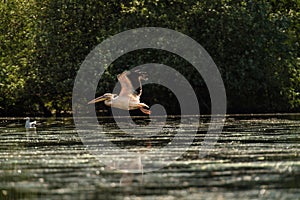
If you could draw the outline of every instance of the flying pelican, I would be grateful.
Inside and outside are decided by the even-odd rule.
[[[132,110],[139,109],[144,113],[150,116],[151,112],[151,111],[144,108],[149,108],[149,106],[144,103],[140,103],[140,97],[142,93],[142,89],[141,80],[146,80],[144,75],[143,74],[139,74],[138,80],[140,85],[140,90],[139,94],[136,94],[131,82],[127,76],[131,73],[127,71],[126,71],[121,74],[118,75],[117,78],[121,85],[121,90],[119,95],[115,94],[107,93],[88,102],[88,104],[96,103],[97,102],[104,101],[105,105],[108,106],[117,108],[125,110]]]
[[[24,118],[26,119],[25,126],[26,129],[29,129],[36,128],[36,121],[30,122],[30,118],[28,117]]]

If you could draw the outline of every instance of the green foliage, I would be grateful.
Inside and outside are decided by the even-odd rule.
[[[34,67],[31,62],[31,59],[34,53],[34,15],[29,15],[27,11],[32,9],[32,5],[33,1],[25,1],[17,0],[15,1],[5,1],[0,4],[0,18],[1,22],[0,31],[1,32],[0,39],[1,43],[0,44],[0,91],[1,95],[0,100],[0,111],[2,115],[9,115],[11,110],[15,108],[21,113],[25,111],[22,104],[21,99],[25,92],[24,89],[29,76],[34,75]]]
[[[72,88],[76,73],[87,54],[98,44],[108,37],[115,34],[129,29],[150,26],[156,26],[174,29],[190,36],[201,44],[210,54],[221,71],[226,88],[229,112],[286,112],[297,111],[300,107],[300,58],[299,53],[300,5],[298,1],[286,0],[243,1],[227,0],[212,1],[155,0],[108,1],[90,0],[64,0],[60,1],[48,0],[15,0],[7,1],[3,0],[0,5],[0,66],[0,116],[33,114],[48,115],[54,112],[58,113],[71,111]],[[161,63],[171,66],[184,75],[189,81],[198,95],[200,101],[201,111],[209,112],[210,102],[209,95],[205,84],[197,74],[191,65],[181,58],[170,53],[156,50],[143,50],[133,52],[119,58],[107,69],[99,86],[98,94],[112,90],[116,80],[116,75],[124,70],[146,63],[154,62]],[[168,101],[176,98],[165,88],[153,85],[148,87],[143,94],[143,99],[151,104],[162,103],[171,114],[179,113],[177,104],[170,105]]]
[[[270,4],[266,3],[251,1],[246,2],[225,1],[223,2],[210,2],[209,7],[204,7],[200,4],[195,10],[192,18],[199,20],[199,22],[193,21],[190,28],[193,29],[195,24],[200,26],[190,32],[196,36],[200,36],[198,41],[207,49],[214,59],[221,70],[226,87],[229,102],[228,107],[235,112],[263,112],[286,111],[289,109],[284,89],[289,83],[288,65],[294,58],[290,57],[291,46],[287,44],[288,38],[286,33],[289,21],[285,16],[274,16],[272,12]],[[207,16],[202,14],[207,12]]]

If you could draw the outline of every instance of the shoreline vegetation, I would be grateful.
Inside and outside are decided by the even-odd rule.
[[[109,1],[89,0],[60,1],[48,0],[41,1],[33,0],[14,0],[8,1],[2,0],[0,6],[0,111],[0,117],[37,116],[72,116],[72,91],[76,74],[85,58],[93,48],[109,37],[126,30],[142,27],[162,27],[178,31],[191,37],[204,47],[216,64],[222,76],[225,85],[227,98],[227,112],[244,114],[253,113],[298,113],[300,109],[300,2],[291,0],[256,0],[244,1],[224,0],[216,1],[206,0],[202,1],[166,0],[136,0],[121,2],[113,0]],[[116,76],[124,71],[145,63],[160,63],[172,67],[183,75],[189,82],[193,88],[198,98],[201,114],[210,114],[210,96],[204,81],[191,64],[182,58],[169,52],[151,49],[144,49],[125,54],[108,66],[99,83],[96,96],[103,93],[112,91],[116,83]],[[175,95],[167,88],[156,85],[144,85],[142,101],[149,105],[160,104],[164,107],[168,115],[179,115],[180,106]],[[96,110],[104,111],[98,115],[110,115],[110,109],[101,104],[96,104]],[[138,111],[132,115],[142,115]]]
[[[254,118],[252,119],[258,118],[256,119],[264,118],[269,119],[276,118],[299,119],[300,121],[300,113],[260,113],[234,114],[230,114],[228,113],[225,115],[226,119],[224,120],[229,120],[233,118],[244,118],[249,119]],[[222,116],[223,118],[223,115],[222,115],[221,115],[200,114],[200,115],[163,115],[145,116],[147,115],[139,116],[138,115],[132,116],[125,115],[123,116],[116,116],[119,118],[130,118],[128,117],[135,119],[147,119],[152,118],[156,119],[168,117],[168,118],[173,119],[189,118],[198,117],[201,119],[208,119],[213,116],[218,117],[218,116]],[[49,117],[39,116],[34,116],[34,119],[54,119],[69,120],[73,120],[73,116],[71,115],[66,115],[56,116],[54,115]],[[25,121],[25,117],[21,116],[9,117],[11,116],[0,116],[0,120],[2,121],[9,120],[18,120]],[[114,119],[115,116],[107,115],[97,115],[98,120],[99,119]],[[79,117],[82,118],[92,118],[90,117]]]

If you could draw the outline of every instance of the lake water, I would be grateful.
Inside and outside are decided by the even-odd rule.
[[[134,119],[144,133],[152,135],[144,138],[140,135],[129,135],[119,129],[113,119],[107,118],[99,118],[99,123],[103,125],[103,131],[99,133],[95,132],[93,136],[89,138],[89,143],[84,142],[80,134],[76,130],[72,118],[37,118],[38,126],[35,130],[26,131],[24,127],[25,120],[21,118],[0,118],[0,199],[119,199],[164,199],[168,200],[177,199],[210,199],[215,200],[230,199],[300,199],[300,115],[266,115],[236,116],[232,115],[227,117],[223,130],[214,146],[203,156],[199,156],[209,122],[208,116],[200,116],[200,123],[192,117],[182,117],[181,122],[179,117],[169,117],[165,123],[158,124],[156,128],[150,128],[146,126],[151,121],[147,118],[138,117]],[[196,127],[198,131],[191,144],[187,143],[184,137],[180,138],[188,149],[174,147],[171,151],[161,156],[150,157],[152,150],[158,150],[172,143],[176,134],[183,133],[189,136],[190,130]],[[107,135],[107,140],[116,146],[112,148],[106,147],[94,154],[91,150],[101,142],[97,134]],[[115,157],[121,148],[133,153],[127,156]],[[179,158],[172,160],[165,158],[183,150],[185,151]],[[157,129],[162,130],[155,135]],[[132,126],[127,126],[129,131]],[[179,127],[180,122],[184,126]],[[126,128],[126,119],[124,124]]]

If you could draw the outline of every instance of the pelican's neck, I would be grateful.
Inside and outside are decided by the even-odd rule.
[[[110,98],[109,100],[105,100],[104,102],[106,106],[111,106],[112,104],[112,100]]]

